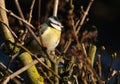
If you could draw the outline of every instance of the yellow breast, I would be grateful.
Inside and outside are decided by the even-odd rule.
[[[48,27],[48,29],[43,33],[41,37],[42,37],[42,41],[44,46],[49,50],[54,50],[58,44],[60,40],[61,32],[62,31],[56,30],[58,29]]]

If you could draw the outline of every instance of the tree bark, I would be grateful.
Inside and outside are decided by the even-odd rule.
[[[44,80],[42,76],[40,76],[35,66],[36,65],[33,66],[27,70],[28,77],[30,78],[30,84],[44,84]],[[33,60],[30,54],[26,52],[25,52],[20,55],[21,62],[22,60],[23,65],[26,65],[32,62],[33,62]]]
[[[12,45],[15,44],[15,39],[12,34],[10,30],[8,29],[9,25],[9,24],[6,11],[1,8],[6,8],[5,5],[5,0],[0,0],[0,28],[1,32],[0,33],[2,33],[3,38],[7,41],[11,41],[7,44],[9,48],[9,49],[13,51],[13,53],[15,53],[19,52],[20,48],[19,49],[16,45]],[[44,81],[43,79],[39,74],[35,66],[33,66],[27,70],[29,78],[30,78],[31,84],[44,84],[43,80]],[[20,59],[21,59],[23,64],[26,65],[31,62],[32,62],[32,58],[31,55],[30,55],[26,52],[27,53],[22,53],[20,57]]]

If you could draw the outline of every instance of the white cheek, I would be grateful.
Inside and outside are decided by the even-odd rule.
[[[61,31],[61,27],[57,25],[50,23],[53,27]]]

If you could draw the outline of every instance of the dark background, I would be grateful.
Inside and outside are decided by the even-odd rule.
[[[114,50],[112,51],[116,51],[119,52],[120,46],[120,40],[119,36],[120,30],[119,32],[120,25],[119,27],[120,21],[120,0],[95,0],[94,4],[93,5],[91,10],[90,11],[90,16],[92,20],[98,28],[98,44],[100,45],[104,45],[108,47],[108,48]]]
[[[92,24],[96,25],[96,26],[98,29],[98,40],[97,44],[98,46],[101,45],[107,46],[107,48],[113,51],[115,51],[119,52],[120,44],[119,46],[120,41],[119,36],[119,25],[120,19],[119,21],[120,15],[120,0],[94,0],[93,4],[89,12],[89,13],[88,17],[90,18],[90,22],[92,22]],[[21,6],[24,13],[24,14],[28,13],[30,5],[32,0],[21,0],[19,1]],[[88,4],[90,0],[73,0],[75,3],[75,8],[76,6],[79,13],[80,11],[80,5],[84,5],[82,6],[87,7]],[[6,4],[7,8],[11,10],[16,14],[17,14],[16,6],[15,5],[14,0],[6,0]],[[41,13],[45,14],[43,13],[46,11],[45,7],[46,5],[44,4],[48,3],[48,0],[44,0],[42,3],[41,8]],[[39,10],[37,8],[38,4],[38,1],[36,1],[35,10],[33,12],[33,18],[36,18],[37,16],[37,12],[35,12]]]
[[[118,54],[119,56],[120,48],[120,34],[119,36],[120,32],[119,30],[120,26],[120,0],[94,0],[93,4],[89,12],[88,17],[90,18],[90,22],[96,26],[98,30],[98,37],[97,46],[100,47],[102,45],[104,45],[109,52],[111,52],[111,53],[116,51]],[[30,5],[31,5],[32,0],[19,0],[22,10],[24,14],[28,13]],[[76,6],[79,13],[80,11],[80,5],[84,5],[82,6],[87,7],[88,4],[90,0],[73,0],[74,2],[75,8]],[[17,10],[15,5],[14,0],[6,0],[6,4],[7,8],[11,10],[16,14],[17,14]],[[45,5],[47,1],[48,3],[48,0],[44,0],[42,3],[41,8],[41,13],[43,13],[47,10],[44,9],[46,8]],[[36,1],[35,6],[35,10],[33,12],[33,19],[37,17],[37,13],[38,1]]]
[[[102,65],[103,79],[105,79],[107,75],[108,74],[109,74],[108,68],[111,62],[111,55],[113,52],[117,52],[118,55],[113,64],[112,68],[116,70],[120,70],[120,65],[119,67],[120,61],[120,38],[119,36],[120,32],[119,28],[120,28],[120,0],[95,0],[94,5],[93,3],[92,7],[90,11],[90,15],[89,16],[90,18],[97,27],[98,29],[98,39],[97,46],[105,45],[104,46],[106,47],[106,51],[102,53],[102,56],[101,61]],[[115,84],[113,80],[112,80],[108,82],[110,83],[108,84]],[[99,52],[99,48],[96,54],[96,61],[97,59],[97,55]],[[114,79],[114,78],[115,77],[111,78]]]
[[[104,79],[108,73],[108,68],[110,64],[111,60],[111,53],[116,52],[117,52],[118,56],[116,60],[115,58],[115,63],[113,65],[113,69],[117,69],[117,70],[119,69],[120,71],[120,66],[118,66],[120,63],[120,43],[119,45],[120,41],[120,34],[119,36],[120,32],[119,30],[120,26],[119,27],[120,23],[120,0],[95,0],[89,12],[88,18],[89,16],[91,23],[95,25],[98,29],[98,39],[97,43],[98,49],[96,55],[99,53],[99,48],[102,44],[103,45],[106,47],[106,51],[102,54],[103,56],[101,60],[102,64],[103,72],[104,77],[103,75]],[[14,3],[14,0],[6,0],[6,6],[15,13],[17,13],[16,11],[16,7]],[[31,0],[20,0],[21,4],[25,14],[26,14],[24,9],[29,6],[30,6],[30,3],[27,3],[31,1]],[[72,0],[77,2],[81,1],[84,2],[84,5],[88,5],[89,0]],[[34,17],[36,16],[36,12],[34,10]],[[1,61],[6,60],[6,58],[4,59],[2,58],[4,57],[2,57]],[[1,51],[1,56],[4,56],[3,55]],[[22,1],[24,1],[25,4],[22,3]],[[109,84],[113,84],[113,82],[109,81],[112,82]],[[80,3],[75,3],[78,4]],[[28,11],[30,10],[25,10]],[[96,58],[95,60],[97,60]]]

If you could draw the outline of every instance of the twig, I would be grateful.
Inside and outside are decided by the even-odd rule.
[[[80,25],[76,31],[74,31],[74,33],[77,40],[77,35],[79,32],[82,26],[87,15],[89,10],[90,10],[90,8],[94,0],[90,0],[90,2],[88,6],[86,11],[85,12],[83,17],[82,18],[82,22],[81,20]],[[73,30],[77,28],[74,28],[78,26],[76,25],[80,22],[78,21],[75,26],[73,24]],[[72,39],[71,41],[70,39],[69,44],[67,47],[69,48],[69,47],[72,42]],[[87,55],[87,54],[85,50],[83,50],[85,55],[86,57]],[[79,47],[83,45],[79,44],[81,45]],[[82,48],[83,48],[84,47],[82,47]],[[67,49],[66,48],[66,50],[67,50]]]
[[[8,25],[9,25],[8,19],[7,16],[7,12],[2,9],[1,7],[5,8],[5,2],[6,1],[2,0],[0,2],[0,19],[5,23]],[[9,30],[5,25],[1,24],[1,28],[4,35],[3,35],[5,40],[10,40],[12,42],[16,41],[14,39],[14,38]],[[10,47],[12,50],[12,46],[9,44],[7,44],[9,48]]]
[[[8,25],[4,22],[0,20],[0,22],[6,26],[15,38],[17,38],[17,36]]]
[[[25,19],[20,6],[18,0],[14,0],[15,2],[15,4],[18,10],[20,17],[25,20]],[[19,21],[21,26],[22,24],[23,26],[23,23]]]
[[[74,36],[77,43],[78,48],[80,48],[80,43],[78,39],[77,33],[75,29],[76,29],[75,26],[73,18],[72,19],[72,27]]]
[[[36,54],[34,54],[25,47],[22,45],[18,43],[15,45],[21,48],[27,52],[31,55],[34,56]]]
[[[3,63],[0,63],[0,68],[4,70],[8,69],[7,68]],[[8,71],[5,73],[12,74],[13,74],[13,70],[12,72],[9,68]],[[16,77],[23,81],[25,79],[22,78],[18,75]]]
[[[53,16],[57,16],[58,8],[59,0],[54,0],[54,7],[53,12]],[[55,59],[54,66],[54,70],[57,75],[58,75],[58,66],[59,62],[55,61],[57,60],[57,56]],[[55,79],[55,84],[59,84],[59,80],[56,76]],[[56,63],[55,64],[55,62],[56,62]]]
[[[20,69],[7,77],[5,81],[4,80],[3,84],[7,84],[7,82],[11,79],[12,79],[20,74],[28,69],[32,66],[38,63],[38,61],[36,60],[32,62]],[[40,59],[39,58],[39,60],[40,60]]]
[[[28,22],[30,23],[31,22],[33,9],[35,2],[35,0],[33,0],[30,8],[29,17]],[[26,29],[23,36],[22,35],[22,40],[24,40],[27,34],[28,30],[29,29]]]
[[[33,9],[35,2],[35,0],[32,0],[32,3],[30,9],[29,17],[28,22],[30,23],[31,22]]]
[[[25,20],[16,15],[11,11],[10,11],[5,8],[1,6],[0,7],[1,8],[11,15],[12,16],[17,19],[28,25],[30,27],[34,29],[35,29],[35,27],[29,23],[27,23],[29,22]]]
[[[39,0],[38,3],[38,29],[40,29],[40,19],[41,7],[41,0]],[[41,32],[39,32],[39,39],[41,43],[41,46],[44,47],[41,35]]]
[[[38,3],[38,29],[40,25],[41,12],[41,0],[39,0]]]
[[[59,1],[60,0],[54,0],[54,5],[53,16],[57,16],[58,7]]]
[[[85,12],[84,13],[84,14],[80,23],[78,28],[76,32],[78,33],[76,34],[78,34],[85,20],[86,16],[87,16],[91,6],[93,5],[91,4],[95,1],[94,0],[90,0],[89,4]]]
[[[96,72],[91,65],[88,58],[87,59],[87,55],[84,44],[82,44],[82,46],[83,54],[86,60],[85,65],[86,63],[86,67],[90,69],[98,80],[99,84],[102,84],[102,80],[100,78],[97,74]],[[80,60],[78,56],[77,56],[79,60]]]
[[[99,73],[99,77],[102,78],[102,74],[101,61],[101,56],[102,55],[98,54],[98,67]]]
[[[46,78],[47,78],[50,83],[50,84],[54,84],[53,83],[48,76],[43,70],[41,67],[38,67],[39,71],[40,69],[41,71]]]
[[[112,79],[111,78],[119,74],[120,74],[120,71],[116,70],[114,70],[111,72],[111,76],[109,73],[109,77],[105,80],[105,84],[108,84],[108,81]]]
[[[84,56],[87,58],[87,54],[84,43],[80,44],[82,45],[82,48]]]
[[[64,55],[67,51],[72,41],[71,37],[66,43],[66,47],[65,45],[63,53]]]
[[[38,44],[41,46],[41,44],[39,40],[35,34],[32,30],[31,28],[35,29],[35,27],[31,25],[30,23],[28,23],[27,21],[21,18],[14,14],[14,13],[4,8],[4,7],[0,6],[0,8],[1,8],[6,11],[6,12],[9,13],[11,16],[15,17],[17,19],[25,23],[26,25],[30,26],[26,28],[27,28]],[[32,27],[30,28],[30,27]]]
[[[5,84],[9,81],[9,80],[14,78],[15,77],[28,69],[32,66],[38,63],[40,63],[50,71],[57,77],[60,78],[57,74],[56,76],[56,72],[55,74],[54,71],[53,71],[46,65],[42,62],[42,57],[41,59],[37,58],[37,59],[25,66],[12,74],[8,76],[4,82],[2,83]]]
[[[41,64],[47,69],[52,72],[54,75],[60,79],[60,77],[55,73],[54,73],[55,72],[51,69],[39,59],[36,55],[31,52],[26,48],[20,44],[18,43],[16,46],[20,47],[26,51],[31,55],[35,57],[37,61]]]
[[[40,61],[39,59],[35,54],[31,53],[28,49],[23,46],[19,44],[19,46],[29,53],[30,54],[35,57],[37,61],[50,71],[57,77],[60,78],[57,74],[56,76],[56,73],[53,73],[55,72],[46,65],[42,62],[41,63],[41,59]]]
[[[38,58],[35,56],[34,56],[40,64],[41,64],[47,69],[53,73],[56,77],[60,79],[60,76],[58,75],[51,69]]]
[[[76,20],[78,21],[75,23],[75,31],[80,22],[80,20]]]
[[[114,70],[113,71],[112,67],[114,60],[113,58],[112,60],[109,67],[109,73],[108,74],[105,82],[107,83],[105,84],[108,84],[108,81],[114,76],[113,74],[111,78],[111,73],[114,74],[118,72]]]
[[[60,53],[64,55],[67,51],[72,41],[71,37],[68,42],[67,40],[65,47],[64,46],[64,50],[63,53]],[[63,56],[59,56],[59,58],[57,59],[57,63],[58,62],[62,61]],[[65,62],[63,62],[63,63],[64,63]]]
[[[74,79],[75,77],[76,84],[79,84],[78,79],[76,75],[73,75]]]

